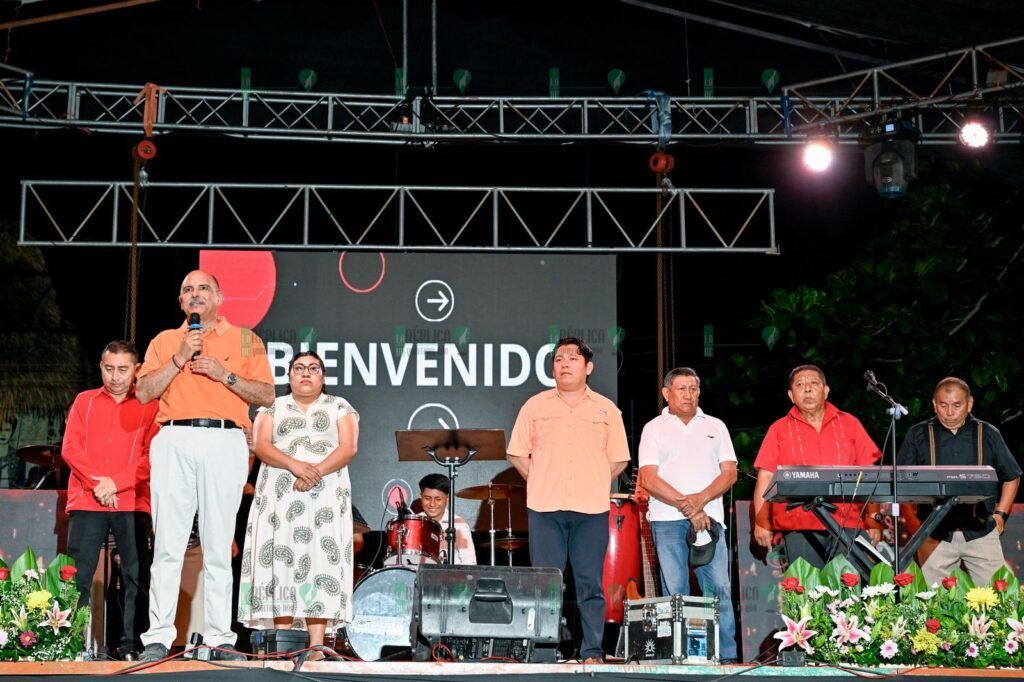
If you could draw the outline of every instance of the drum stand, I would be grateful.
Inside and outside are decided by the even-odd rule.
[[[426,451],[435,462],[448,470],[449,487],[448,506],[448,522],[445,532],[447,543],[447,554],[445,562],[450,565],[455,564],[455,538],[456,534],[455,527],[455,479],[458,475],[458,468],[470,462],[478,450],[470,447],[465,457],[461,458],[445,457],[443,461],[436,455],[436,448],[430,446]],[[492,534],[493,532],[493,505],[492,507]],[[492,548],[492,565],[493,563],[493,546]],[[398,549],[401,550],[401,544]]]

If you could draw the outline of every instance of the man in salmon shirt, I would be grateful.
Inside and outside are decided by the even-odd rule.
[[[138,625],[144,612],[139,606],[140,564],[147,553],[149,529],[149,444],[158,427],[155,422],[157,407],[155,403],[144,405],[137,400],[134,388],[135,375],[139,367],[137,350],[133,344],[115,340],[105,347],[99,363],[103,387],[80,392],[70,409],[62,446],[62,456],[73,472],[68,481],[67,513],[69,517],[68,552],[76,562],[80,606],[88,606],[100,550],[109,533],[113,534],[119,553],[124,589],[123,629],[118,657],[128,660],[137,650]]]
[[[755,520],[753,531],[755,543],[766,548],[771,548],[775,531],[782,531],[787,558],[791,562],[800,557],[820,568],[839,551],[821,523],[811,512],[798,508],[787,510],[785,503],[766,504],[764,496],[778,465],[799,466],[875,466],[881,453],[857,418],[840,410],[827,400],[829,391],[824,372],[816,365],[800,365],[790,372],[788,395],[793,404],[791,410],[769,428],[754,463],[758,476],[753,496]],[[865,527],[861,504],[838,504],[834,516],[841,526],[853,534]],[[878,506],[869,504],[863,511],[868,520],[867,531],[874,545],[881,539],[881,526],[873,519]]]
[[[593,352],[585,342],[575,337],[559,339],[553,350],[553,376],[556,387],[532,396],[520,410],[507,448],[508,459],[527,482],[527,506],[531,565],[538,567],[555,567],[564,572],[567,559],[572,565],[583,633],[580,657],[587,664],[603,662],[602,639],[604,622],[603,569],[608,542],[609,495],[611,483],[631,460],[621,412],[612,401],[590,389],[587,380],[594,368]]]
[[[150,629],[141,637],[145,647],[140,661],[156,661],[165,658],[177,632],[174,625],[184,555],[195,515],[198,510],[204,573],[204,644],[212,646],[211,660],[240,660],[245,657],[234,649],[231,602],[232,589],[231,550],[236,516],[246,478],[249,452],[243,429],[251,427],[249,405],[270,406],[275,399],[273,380],[264,345],[252,331],[234,326],[216,312],[224,299],[216,279],[205,271],[191,271],[181,285],[178,301],[187,319],[181,326],[161,332],[148,347],[138,380],[137,396],[143,403],[160,398],[157,420],[162,426],[152,445],[152,502],[155,538],[150,595]],[[190,330],[188,318],[196,313],[201,328]]]

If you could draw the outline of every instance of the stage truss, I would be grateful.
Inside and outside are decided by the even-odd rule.
[[[153,133],[200,132],[264,139],[428,145],[449,142],[575,142],[590,141],[655,143],[659,141],[655,103],[644,97],[459,97],[395,96],[261,90],[242,90],[167,86],[158,93]],[[803,143],[806,129],[820,127],[822,122],[835,123],[835,133],[842,143],[856,143],[863,128],[843,124],[852,113],[864,118],[877,111],[880,97],[832,96],[811,97],[791,88],[789,98],[765,97],[670,98],[671,142],[704,139],[783,144]],[[135,101],[143,86],[133,85],[37,80],[28,72],[0,65],[0,127],[40,129],[58,127],[141,135],[144,105]],[[928,107],[911,113],[925,144],[954,144],[963,118],[963,103],[955,101],[931,101]],[[995,105],[999,120],[1006,122],[994,135],[997,143],[1022,139],[1021,107],[1009,103]]]
[[[138,245],[145,248],[193,248],[409,251],[561,252],[633,253],[638,252],[752,253],[777,254],[773,189],[669,189],[538,187],[480,187],[202,183],[149,183],[141,190]],[[19,244],[27,246],[71,246],[114,247],[130,246],[132,182],[27,181],[22,181]],[[665,227],[660,246],[657,239],[659,219]]]

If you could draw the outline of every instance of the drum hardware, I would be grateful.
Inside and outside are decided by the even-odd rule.
[[[387,551],[384,561],[384,565],[405,565],[416,566],[426,563],[440,563],[442,528],[438,522],[425,517],[413,516],[413,517],[394,519],[386,525]]]
[[[45,472],[33,488],[37,490],[41,488],[51,474],[56,474],[56,483],[59,488],[61,484],[62,474],[64,465],[61,455],[61,444],[52,445],[38,445],[19,448],[16,452],[16,456],[28,463],[44,468]]]
[[[457,493],[460,498],[486,501],[489,508],[490,521],[488,531],[491,540],[483,546],[490,546],[490,565],[496,565],[496,547],[507,548],[496,541],[496,532],[494,516],[494,504],[496,500],[503,499],[507,501],[508,520],[507,537],[512,539],[511,512],[512,495],[518,490],[522,490],[524,486],[517,484],[497,483],[489,482],[488,484],[468,487]],[[509,565],[512,566],[512,550],[508,549],[508,557]],[[522,545],[517,545],[514,549]]]

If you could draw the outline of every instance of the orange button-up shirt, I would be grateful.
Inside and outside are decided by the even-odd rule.
[[[159,399],[159,411],[156,418],[160,424],[173,419],[207,418],[231,420],[243,427],[250,427],[249,405],[221,382],[191,371],[190,363],[186,362],[184,368],[171,382]],[[263,341],[249,329],[232,326],[224,317],[218,317],[214,330],[203,337],[202,354],[213,356],[230,372],[241,378],[273,385],[273,378]],[[187,331],[187,323],[183,323],[180,327],[163,331],[152,340],[147,349],[143,365],[138,374],[141,378],[165,365],[178,350]]]
[[[611,400],[593,391],[588,386],[578,406],[570,407],[559,395],[557,389],[551,389],[531,397],[521,408],[514,426],[507,451],[510,457],[530,457],[532,461],[527,482],[527,507],[537,512],[572,511],[591,514],[608,512],[611,477],[611,463],[629,461],[630,455],[621,412]]]

